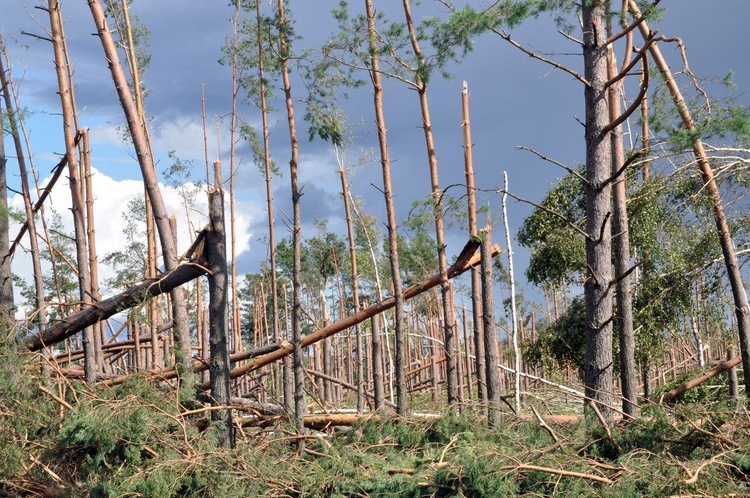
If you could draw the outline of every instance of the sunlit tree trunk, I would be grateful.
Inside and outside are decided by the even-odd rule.
[[[696,158],[706,192],[712,203],[714,218],[732,293],[740,342],[740,352],[742,359],[746,396],[750,397],[750,309],[739,266],[736,251],[724,210],[723,204],[711,165],[687,104],[684,99],[667,63],[663,57],[657,44],[653,42],[648,49],[661,74],[672,97],[685,129],[693,134],[693,152]],[[638,27],[645,40],[650,36],[651,31],[646,22],[641,22]],[[636,2],[630,0],[630,8],[636,16],[641,15]]]
[[[145,124],[137,108],[123,71],[114,41],[99,0],[88,0],[89,5],[103,49],[128,126],[142,174],[147,195],[152,207],[156,226],[161,244],[165,270],[169,272],[177,266],[177,244],[156,176],[151,150],[145,131]],[[187,373],[192,365],[190,358],[190,333],[184,292],[180,286],[171,291],[172,318],[174,323],[174,335],[179,347],[175,352],[176,361]]]
[[[366,12],[368,23],[368,32],[370,52],[370,75],[373,86],[374,100],[374,105],[380,153],[380,158],[383,174],[383,190],[387,214],[387,221],[389,248],[389,254],[395,303],[394,321],[395,337],[395,370],[397,394],[397,413],[402,416],[406,415],[407,409],[407,391],[405,371],[405,341],[404,332],[405,322],[403,289],[398,258],[397,224],[393,197],[389,155],[388,151],[387,134],[383,106],[383,92],[379,64],[377,34],[375,28],[375,12],[372,0],[365,0]]]
[[[72,94],[73,90],[70,84],[70,66],[64,46],[64,36],[59,2],[55,0],[50,0],[48,4],[52,39],[57,77],[62,110],[64,135],[69,172],[69,181],[72,199],[72,213],[76,242],[76,250],[77,266],[80,300],[84,307],[90,305],[91,301],[90,293],[90,278],[86,243],[85,210],[83,202],[78,158],[76,148],[76,120]],[[98,370],[97,363],[103,360],[96,357],[94,332],[94,328],[90,326],[83,330],[84,367],[86,382],[93,385]]]
[[[584,3],[582,8],[584,75],[589,85],[585,86],[586,191],[586,258],[588,270],[584,287],[586,310],[586,351],[584,369],[585,392],[587,404],[596,403],[606,420],[611,417],[611,410],[613,385],[612,338],[612,304],[611,205],[611,186],[607,181],[612,174],[611,145],[609,138],[603,131],[609,123],[609,110],[606,96],[607,60],[605,1],[594,0]]]
[[[283,0],[277,0],[279,32],[279,46],[283,84],[291,148],[290,171],[290,177],[292,196],[293,225],[292,229],[293,235],[292,322],[292,343],[295,349],[293,354],[295,415],[297,429],[301,433],[305,433],[304,420],[304,414],[306,410],[305,392],[304,359],[301,343],[301,224],[300,198],[302,194],[299,189],[297,172],[298,166],[298,143],[289,72],[287,64],[289,53],[285,15],[285,9]]]

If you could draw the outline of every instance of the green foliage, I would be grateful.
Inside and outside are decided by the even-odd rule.
[[[531,258],[526,273],[528,280],[536,285],[549,284],[558,285],[564,282],[572,283],[581,279],[585,269],[585,239],[575,227],[582,228],[585,218],[585,197],[581,179],[576,175],[568,174],[552,187],[540,204],[524,222],[518,233],[518,243],[531,250]],[[579,166],[579,172],[584,171]]]
[[[585,306],[583,300],[579,297],[572,300],[568,307],[567,312],[561,316],[559,320],[552,324],[545,324],[539,327],[537,341],[532,343],[528,342],[523,345],[524,350],[523,354],[526,361],[538,365],[543,365],[546,371],[553,371],[555,365],[562,368],[569,366],[574,367],[579,373],[583,372],[585,356],[586,325],[585,318]]]

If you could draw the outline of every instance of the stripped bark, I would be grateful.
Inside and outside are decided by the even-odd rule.
[[[481,265],[482,300],[484,340],[486,363],[487,397],[488,424],[493,429],[500,424],[501,413],[500,408],[501,395],[500,390],[500,376],[498,367],[499,359],[496,328],[494,316],[494,296],[492,272],[492,261],[491,233],[489,227],[483,231],[483,237],[481,249],[482,256]]]

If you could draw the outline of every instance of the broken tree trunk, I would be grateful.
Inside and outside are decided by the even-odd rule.
[[[302,349],[309,346],[392,308],[395,304],[394,298],[390,297],[335,323],[314,332],[304,337],[301,342]],[[272,344],[265,347],[270,351],[258,354],[256,350],[230,356],[230,362],[235,362],[254,358],[256,359],[241,367],[232,370],[231,377],[236,378],[291,354],[293,350],[292,344],[283,340],[280,344]],[[454,264],[448,270],[448,277],[452,278],[465,272],[479,264],[481,259],[477,251],[479,241],[471,240],[464,248]],[[404,289],[404,299],[410,299],[440,284],[441,275],[437,274]],[[174,367],[154,370],[148,372],[163,379],[170,379],[176,377]],[[121,384],[130,376],[124,375],[107,381],[106,385],[112,386]],[[499,255],[501,251],[498,245],[492,247],[492,257]],[[208,367],[196,365],[200,362],[194,361],[193,367],[197,371],[204,370]],[[209,385],[201,384],[201,388],[208,389]]]
[[[168,292],[206,273],[205,266],[191,259],[189,263],[183,264],[155,279],[149,279],[125,291],[68,316],[62,321],[52,324],[40,334],[31,335],[24,338],[20,341],[32,351],[37,351],[61,341],[75,334],[81,330],[91,325],[142,303],[149,298]],[[197,259],[202,261],[203,241],[205,234],[205,229],[197,235],[194,245],[189,249],[184,258],[190,257],[194,252],[198,255]]]
[[[720,364],[712,369],[669,391],[661,396],[658,403],[666,403],[672,400],[691,389],[698,386],[712,378],[720,374],[729,370],[742,363],[742,357],[738,356],[730,359]]]

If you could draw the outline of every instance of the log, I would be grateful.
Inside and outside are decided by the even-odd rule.
[[[720,364],[704,373],[703,374],[688,381],[662,395],[659,400],[660,404],[666,403],[672,400],[691,389],[698,386],[712,378],[737,366],[742,362],[742,357],[734,357]]]
[[[344,319],[322,328],[304,337],[301,342],[303,348],[313,344],[364,321],[395,306],[395,299],[390,297],[352,315]],[[231,364],[254,357],[254,360],[243,366],[231,370],[231,378],[237,378],[249,372],[260,368],[292,353],[294,347],[287,341],[283,341],[266,347],[273,350],[262,354],[253,354],[259,350],[229,356]],[[448,278],[452,278],[467,271],[480,263],[480,255],[476,253],[480,243],[475,240],[470,240],[463,249],[456,261],[447,271]],[[438,285],[442,279],[439,273],[404,289],[404,299],[410,299]],[[174,367],[152,370],[148,372],[164,379],[170,379],[176,377]],[[107,380],[104,385],[111,386],[122,384],[129,376],[125,375],[112,379]],[[199,372],[208,369],[205,364],[198,365],[194,362],[195,371]],[[492,252],[493,258],[501,253],[499,246],[495,245]],[[199,386],[204,389],[209,388],[208,384],[204,383]]]
[[[52,324],[41,333],[27,336],[20,341],[31,351],[37,351],[57,343],[98,322],[130,308],[141,304],[148,299],[170,291],[206,273],[205,267],[193,260],[181,265],[157,278],[145,280],[121,293],[99,302],[70,315],[63,320]],[[196,249],[201,262],[203,255],[203,247],[202,243],[206,230],[204,229],[197,236],[195,241],[185,256],[191,256]]]

